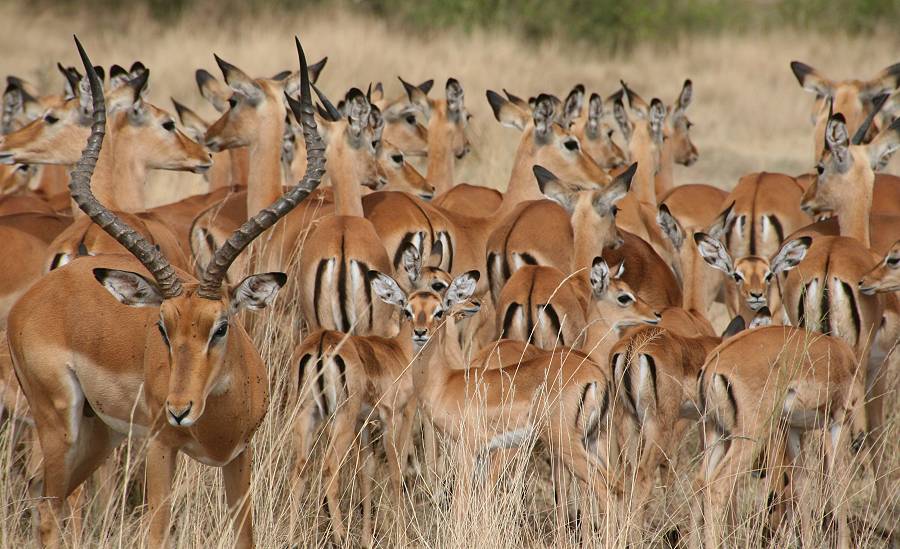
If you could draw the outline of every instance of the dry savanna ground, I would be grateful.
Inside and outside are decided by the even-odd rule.
[[[447,76],[458,77],[465,89],[467,106],[474,117],[471,128],[474,153],[463,161],[458,179],[503,189],[519,136],[496,123],[484,98],[484,90],[504,88],[523,96],[547,90],[564,95],[577,81],[604,95],[614,92],[621,77],[643,95],[673,102],[685,77],[694,81],[694,100],[689,112],[701,160],[690,168],[677,167],[676,182],[707,182],[729,189],[741,175],[755,169],[799,173],[813,167],[809,95],[800,90],[787,65],[793,59],[802,60],[835,77],[866,77],[897,60],[897,36],[866,37],[826,36],[788,32],[695,38],[677,43],[642,47],[613,58],[586,47],[550,42],[537,46],[497,33],[411,35],[380,22],[345,13],[306,12],[276,17],[249,11],[240,18],[209,19],[202,9],[164,25],[142,14],[104,18],[99,25],[87,14],[32,13],[26,4],[4,3],[0,8],[0,75],[20,75],[48,93],[62,86],[54,63],[77,64],[71,34],[78,33],[96,63],[127,65],[138,58],[151,68],[150,101],[169,110],[172,96],[213,120],[214,112],[196,92],[193,71],[202,67],[219,76],[213,52],[255,76],[297,68],[292,36],[300,35],[310,59],[330,58],[319,84],[334,97],[348,88],[383,80],[390,95],[401,91],[396,75],[415,82],[435,77],[440,91]],[[543,547],[565,542],[553,536],[553,496],[542,451],[531,459],[524,450],[506,472],[502,486],[457,493],[463,505],[448,505],[457,448],[447,447],[445,466],[433,482],[410,481],[404,508],[398,510],[385,493],[387,468],[377,473],[378,546]],[[272,402],[270,412],[254,441],[254,523],[259,547],[311,547],[328,542],[322,488],[315,480],[305,492],[292,494],[291,407],[284,399],[289,353],[300,336],[289,328],[298,324],[289,296],[282,296],[276,309],[261,316],[253,331],[271,371]],[[141,479],[143,445],[137,440],[122,449],[116,478],[94,478],[88,497],[82,527],[69,538],[73,547],[114,546],[140,547],[146,543],[139,484],[123,478]],[[173,539],[177,547],[229,547],[232,539],[218,472],[183,459],[175,484]],[[875,501],[870,470],[856,461],[851,490],[844,495],[851,503],[858,546],[885,546],[877,526],[897,522],[900,509],[900,421],[891,398],[885,438],[891,492],[889,501]],[[12,423],[0,425],[0,546],[20,548],[34,542],[29,527],[29,499],[23,474],[23,444],[18,444]],[[646,545],[660,546],[671,528],[690,532],[691,479],[699,459],[694,436],[688,436],[678,456],[675,488],[655,493]],[[743,518],[728,545],[755,546],[766,544],[759,534],[765,514],[765,494],[760,480],[748,480],[740,508]],[[164,203],[205,189],[200,176],[155,174],[151,183],[153,202]],[[619,545],[626,530],[606,533],[598,521],[595,544]],[[802,513],[822,508],[810,493],[802,497]],[[348,488],[346,499],[351,506],[359,494]],[[348,456],[349,469],[356,465],[355,456]],[[358,512],[350,529],[357,532]],[[317,477],[317,461],[309,477]]]

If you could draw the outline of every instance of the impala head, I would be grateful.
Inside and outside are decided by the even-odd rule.
[[[209,126],[205,136],[205,145],[211,150],[217,152],[227,149],[249,146],[257,141],[268,129],[281,135],[286,114],[284,94],[294,91],[289,89],[288,81],[264,78],[253,79],[237,67],[216,56],[214,57],[222,72],[228,88],[227,108],[219,119]],[[206,73],[202,75],[198,72],[198,83],[204,96],[216,106],[221,106],[221,97],[225,93],[217,81]]]
[[[872,295],[878,292],[895,292],[900,291],[900,240],[898,240],[891,247],[885,255],[881,262],[863,276],[859,283],[860,291],[868,295]]]
[[[331,173],[332,180],[339,179],[354,182],[373,189],[380,189],[386,184],[384,173],[378,164],[378,150],[381,146],[384,121],[379,109],[372,106],[365,94],[357,88],[352,88],[348,91],[342,104],[342,110],[338,110],[319,89],[314,88],[325,108],[320,109],[329,162],[332,166]]]
[[[614,117],[627,141],[630,157],[634,159],[643,158],[652,158],[654,163],[652,173],[658,172],[661,152],[666,133],[665,122],[667,115],[667,109],[659,99],[653,98],[649,104],[623,82],[621,82],[624,93],[615,100],[613,110]],[[627,99],[629,107],[627,111],[623,99]]]
[[[377,152],[377,158],[379,175],[385,179],[390,190],[401,191],[416,195],[425,200],[431,200],[434,195],[434,188],[416,168],[407,162],[404,154],[399,148],[383,138]]]
[[[599,189],[594,186],[586,187],[580,184],[562,181],[551,172],[539,165],[534,166],[533,170],[542,193],[550,199],[558,203],[572,216],[573,226],[580,227],[594,240],[598,250],[611,246],[616,248],[622,244],[622,239],[616,229],[615,220],[617,209],[615,205],[628,191],[637,168],[636,162],[619,175],[608,185]]]
[[[175,121],[168,112],[147,102],[144,97],[150,73],[149,69],[144,69],[134,78],[124,83],[120,87],[110,91],[106,98],[109,109],[108,130],[110,137],[116,141],[116,155],[122,156],[127,149],[129,161],[148,168],[203,173],[211,166],[211,158],[202,145],[191,139],[176,127]],[[133,145],[126,148],[124,142]]]
[[[624,166],[627,162],[627,155],[612,139],[614,131],[610,126],[603,121],[604,113],[603,101],[599,94],[593,93],[588,102],[587,114],[580,132],[581,143],[589,155],[604,169],[611,170]]]
[[[442,245],[438,240],[432,248],[431,255],[426,265],[423,260],[422,255],[418,247],[411,242],[407,244],[402,253],[401,265],[407,276],[411,290],[424,290],[429,289],[441,295],[449,288],[453,280],[450,274],[438,267],[442,256]]]
[[[471,116],[465,108],[464,99],[464,91],[459,81],[454,78],[449,78],[445,84],[445,99],[431,99],[427,94],[431,87],[431,81],[426,82],[428,87],[416,86],[405,81],[400,78],[409,101],[409,107],[400,112],[405,116],[419,114],[426,120],[427,134],[432,139],[439,136],[449,144],[450,150],[457,159],[461,159],[469,153],[471,149],[466,130]]]
[[[149,274],[99,268],[94,270],[95,277],[115,299],[130,307],[159,307],[159,320],[150,337],[159,338],[167,350],[168,362],[157,366],[168,368],[169,380],[165,409],[168,421],[172,426],[191,427],[201,418],[209,397],[227,390],[234,381],[231,376],[233,369],[247,360],[260,360],[236,318],[236,313],[244,308],[259,309],[268,305],[287,278],[283,273],[268,273],[249,276],[233,288],[224,287],[223,279],[230,265],[249,244],[316,188],[324,170],[324,148],[316,130],[305,58],[298,40],[297,45],[302,77],[300,102],[287,98],[295,116],[302,119],[309,161],[306,174],[300,182],[266,211],[277,214],[258,214],[249,220],[219,249],[199,280],[175,270],[159,249],[98,202],[91,191],[90,184],[106,131],[106,105],[102,92],[101,83],[82,46],[75,39],[90,82],[93,106],[91,135],[71,177],[70,190],[73,199],[88,216],[102,227],[143,264]],[[130,106],[123,112],[126,116],[132,111]]]
[[[374,292],[382,301],[400,308],[403,316],[403,322],[411,322],[413,344],[416,353],[427,343],[439,325],[445,320],[445,316],[456,313],[459,307],[473,308],[477,311],[477,304],[472,300],[479,277],[478,271],[469,271],[453,279],[443,295],[429,289],[408,293],[402,290],[395,280],[389,276],[374,270],[368,272],[368,278]]]
[[[875,109],[876,98],[884,94],[888,94],[900,88],[900,63],[888,67],[869,80],[849,80],[837,81],[825,77],[812,67],[794,60],[790,66],[800,85],[807,91],[815,94],[816,98],[811,118],[815,126],[815,153],[817,157],[821,155],[825,142],[824,138],[830,116],[830,110],[843,115],[850,132],[856,132],[863,124],[868,115]],[[863,133],[860,143],[868,142],[875,134],[875,127],[868,127]]]
[[[625,271],[624,261],[618,265],[610,268],[602,257],[595,257],[592,263],[590,274],[590,283],[592,290],[593,306],[600,312],[602,317],[615,322],[613,329],[619,329],[640,324],[656,324],[661,320],[661,315],[634,293],[631,288],[622,278]]]
[[[497,120],[504,126],[518,129],[524,133],[517,152],[516,163],[526,163],[529,168],[536,164],[544,167],[564,180],[607,184],[611,177],[583,150],[577,137],[557,122],[557,118],[560,101],[544,93],[537,97],[531,113],[519,103],[503,97],[488,89],[487,98]]]
[[[825,211],[833,211],[839,215],[848,209],[863,205],[867,207],[871,204],[874,181],[874,171],[884,165],[893,153],[900,149],[900,118],[875,136],[869,144],[861,144],[862,138],[869,124],[860,127],[851,139],[843,114],[837,113],[830,117],[825,134],[826,147],[816,167],[817,177],[804,193],[801,202],[801,208],[810,215],[815,215]],[[871,123],[871,115],[867,120]]]
[[[408,156],[425,157],[428,152],[428,130],[423,123],[426,119],[419,105],[411,102],[410,92],[404,84],[406,92],[403,97],[390,102],[385,100],[383,88],[380,82],[374,86],[371,102],[378,106],[382,113],[385,121],[383,139],[392,143]],[[416,86],[417,90],[412,93],[417,97],[427,96],[433,86],[434,80],[428,80]]]
[[[81,85],[75,85],[75,97],[43,107],[37,100],[31,99],[27,103],[40,111],[27,111],[29,116],[17,118],[18,122],[12,122],[8,124],[10,128],[19,128],[0,138],[0,163],[55,164],[73,165],[79,158],[84,141],[88,137],[91,120],[90,90]],[[9,95],[4,94],[4,109],[6,109]]]
[[[687,78],[673,108],[671,108],[668,117],[667,137],[672,148],[674,161],[685,166],[689,166],[695,163],[699,157],[698,149],[690,139],[690,130],[693,124],[687,117],[686,111],[691,102],[692,96],[692,81]]]
[[[721,241],[703,232],[698,232],[693,234],[693,239],[701,256],[710,266],[723,272],[734,280],[741,297],[752,311],[758,311],[767,306],[769,290],[775,277],[796,267],[804,259],[812,238],[804,236],[784,243],[780,250],[770,259],[750,255],[734,261]]]

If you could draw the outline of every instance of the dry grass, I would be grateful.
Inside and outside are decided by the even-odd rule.
[[[209,21],[201,11],[164,27],[139,14],[92,25],[88,15],[31,14],[25,4],[5,4],[0,7],[0,74],[18,74],[50,93],[61,86],[54,63],[76,64],[71,34],[77,32],[98,64],[128,64],[139,58],[152,69],[150,100],[166,108],[171,95],[213,119],[213,112],[196,93],[192,71],[202,66],[217,75],[213,51],[252,74],[268,75],[297,65],[291,37],[299,33],[310,57],[330,56],[322,87],[336,95],[348,86],[383,80],[391,93],[399,93],[398,74],[409,80],[459,78],[468,92],[467,103],[473,115],[473,154],[463,162],[460,179],[503,188],[519,135],[496,124],[484,99],[484,89],[505,87],[523,96],[548,89],[563,94],[576,81],[605,94],[614,90],[620,77],[648,97],[655,94],[672,102],[686,76],[694,80],[695,96],[690,112],[701,157],[696,166],[676,170],[677,182],[705,181],[727,188],[750,170],[798,172],[811,168],[810,96],[800,90],[787,67],[791,59],[802,59],[836,76],[867,76],[895,61],[897,38],[861,39],[780,33],[682,41],[676,49],[640,47],[626,57],[607,58],[596,51],[550,43],[536,49],[520,41],[492,33],[436,34],[427,42],[377,22],[344,13],[306,13],[276,18],[257,13],[248,23]],[[448,489],[456,460],[450,458],[447,476],[431,484],[415,483],[409,491],[404,511],[397,510],[378,485],[379,546],[430,546],[539,547],[555,545],[552,493],[545,464],[522,453],[507,474],[503,489],[484,488],[482,492],[461,496],[462,515],[448,508]],[[257,323],[256,338],[271,369],[272,408],[254,441],[254,504],[256,540],[260,547],[310,547],[327,543],[321,488],[316,482],[300,497],[291,496],[291,408],[282,406],[289,353],[299,334],[258,327],[262,325],[296,326],[291,296],[281,296],[276,311],[265,313],[270,322]],[[231,538],[219,473],[184,459],[175,484],[173,537],[177,547],[230,547]],[[97,500],[90,502],[84,529],[71,538],[73,547],[104,545],[141,546],[147,543],[138,489],[124,490],[123,469],[116,479],[105,479],[115,496],[106,509]],[[31,543],[27,491],[22,469],[22,447],[13,443],[14,423],[0,425],[0,546],[21,547]],[[868,524],[897,521],[900,418],[891,412],[886,429],[888,471],[892,471],[891,501],[874,502],[870,472],[856,471],[848,495],[856,518]],[[659,547],[663,534],[674,526],[688,527],[691,477],[698,459],[692,436],[680,451],[676,486],[664,494],[657,490],[652,513],[653,529],[643,541]],[[758,546],[765,499],[761,487],[742,500],[743,521],[729,545]],[[196,176],[157,174],[151,183],[154,200],[163,203],[204,189]],[[140,440],[121,450],[129,478],[142,478]],[[859,530],[859,546],[881,546],[884,542],[869,528]],[[596,544],[616,544],[622,540],[598,536]],[[815,499],[804,499],[804,513],[816,509]],[[388,478],[383,466],[375,480]],[[317,461],[310,475],[317,478]]]

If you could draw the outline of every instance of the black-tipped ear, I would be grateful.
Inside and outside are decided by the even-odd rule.
[[[746,329],[746,323],[742,316],[735,316],[730,322],[722,334],[722,338],[725,339],[732,337],[737,334]]]
[[[397,76],[402,85],[410,101],[414,100],[416,93],[419,89],[418,87],[406,81],[401,77]]]
[[[210,73],[204,69],[198,69],[195,73],[195,80],[198,87],[201,91],[208,81],[214,81],[215,77]]]
[[[890,96],[887,92],[876,97],[873,101],[873,107],[871,111],[857,130],[851,139],[851,144],[856,145],[862,144],[873,123],[874,119],[880,111]]]
[[[311,83],[316,83],[318,80],[321,73],[325,67],[328,61],[328,57],[326,56],[319,61],[308,66],[308,70],[310,77]]]
[[[487,100],[494,114],[495,118],[499,121],[501,120],[501,110],[503,106],[507,101],[501,95],[496,92],[492,90],[487,90],[486,93]]]
[[[545,187],[549,182],[554,181],[558,179],[551,171],[539,165],[533,165],[533,173],[536,179],[540,189],[543,194]]]
[[[427,95],[433,87],[434,81],[432,78],[421,83],[417,86],[423,93]]]
[[[171,101],[176,111],[176,113],[183,122],[183,117],[185,113],[190,113],[191,111],[184,105],[180,103],[176,100],[170,96],[170,101]]]
[[[812,67],[804,63],[797,61],[792,61],[790,64],[790,68],[801,86],[805,86],[805,81],[807,76],[814,73],[815,71]]]
[[[271,77],[271,80],[279,81],[283,81],[285,80],[292,75],[292,72],[288,70],[284,70],[276,74]]]
[[[110,68],[110,79],[114,79],[118,77],[127,76],[129,72],[124,68],[117,64],[113,64]]]
[[[638,162],[633,162],[628,168],[616,177],[617,180],[627,181],[627,186],[629,189],[633,181],[633,177],[635,176],[638,165]]]
[[[132,88],[134,95],[134,101],[137,102],[140,98],[147,86],[150,74],[149,69],[146,69],[128,81],[127,85]]]
[[[135,61],[131,66],[129,70],[130,73],[135,74],[145,71],[146,69],[145,65],[143,63],[139,61]]]

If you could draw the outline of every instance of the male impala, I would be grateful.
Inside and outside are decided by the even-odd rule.
[[[100,82],[81,44],[77,44],[92,86],[94,124],[86,149],[73,174],[70,189],[74,200],[87,214],[121,242],[133,256],[101,256],[80,259],[43,277],[17,304],[10,316],[9,342],[16,372],[33,414],[43,453],[43,498],[38,502],[42,543],[58,546],[64,498],[78,486],[127,435],[134,434],[150,437],[147,465],[151,547],[164,546],[169,533],[170,492],[179,450],[209,465],[223,467],[229,509],[234,513],[238,546],[252,547],[252,521],[249,496],[251,456],[248,444],[267,407],[267,372],[255,348],[235,315],[240,309],[266,307],[285,280],[283,273],[251,275],[230,291],[221,287],[227,266],[254,239],[310,193],[319,182],[324,168],[323,147],[316,132],[304,55],[297,40],[302,79],[301,102],[290,105],[305,127],[309,160],[308,175],[286,195],[254,217],[223,246],[199,280],[172,268],[163,255],[96,200],[89,186],[99,156],[106,125],[106,110]]]
[[[705,450],[697,484],[698,493],[702,499],[703,545],[718,547],[737,523],[733,506],[738,476],[752,470],[757,450],[765,443],[770,461],[767,477],[773,484],[769,508],[770,532],[776,532],[797,502],[794,493],[794,475],[805,468],[798,466],[804,433],[818,432],[824,443],[824,455],[816,455],[822,462],[828,497],[825,509],[815,514],[827,530],[836,527],[835,545],[848,548],[850,543],[846,512],[849,442],[852,435],[860,434],[864,423],[860,408],[865,398],[861,376],[857,372],[857,356],[841,339],[790,327],[774,326],[745,331],[710,352],[699,377],[699,399]]]

